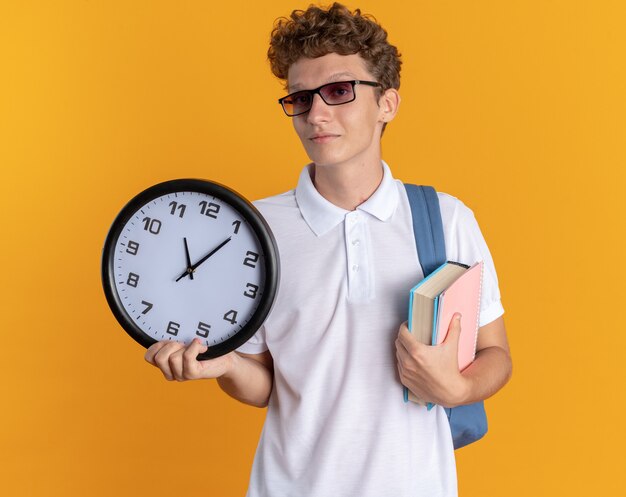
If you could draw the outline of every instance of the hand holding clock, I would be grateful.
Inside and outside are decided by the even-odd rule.
[[[165,341],[158,342],[149,347],[145,355],[145,360],[159,369],[168,381],[181,381],[216,378],[220,387],[229,395],[247,404],[259,407],[267,407],[273,386],[273,360],[269,352],[253,355],[231,352],[213,359],[198,361],[196,357],[205,347],[195,339],[187,346],[177,342]]]
[[[187,346],[179,342],[166,340],[155,343],[148,348],[144,357],[146,361],[160,369],[165,378],[169,381],[180,381],[217,378],[222,376],[231,370],[233,366],[235,351],[210,360],[198,361],[196,356],[206,351],[207,347],[196,338]]]

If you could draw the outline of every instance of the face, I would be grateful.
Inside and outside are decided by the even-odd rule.
[[[380,99],[376,98],[378,88],[357,84],[354,90],[357,98],[353,101],[342,105],[328,106],[318,94],[314,96],[312,107],[307,113],[292,118],[294,127],[310,159],[317,166],[339,166],[345,164],[361,165],[380,158],[380,137],[383,124],[391,120],[396,111],[389,103],[389,97],[384,95]],[[364,60],[357,53],[347,56],[331,53],[315,59],[301,58],[290,67],[288,73],[289,93],[299,90],[312,89],[333,81],[361,80],[374,81],[373,77],[366,68]],[[390,92],[397,96],[396,90],[387,90],[386,95]]]

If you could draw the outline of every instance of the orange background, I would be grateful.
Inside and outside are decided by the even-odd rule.
[[[143,350],[120,329],[106,305],[99,277],[101,248],[110,223],[127,200],[155,182],[180,177],[203,177],[230,185],[252,200],[291,189],[307,157],[276,100],[283,92],[264,59],[273,19],[309,4],[289,1],[231,3],[187,2],[5,1],[0,6],[0,138],[2,242],[2,408],[0,412],[0,494],[10,496],[243,495],[265,412],[226,398],[214,381],[170,383],[143,360]],[[460,496],[622,495],[625,491],[624,354],[624,199],[626,152],[626,9],[621,1],[432,2],[390,1],[348,3],[378,17],[403,55],[401,112],[385,133],[382,152],[397,178],[435,186],[462,199],[475,212],[497,265],[514,365],[513,381],[487,404],[491,429],[484,441],[457,452]]]

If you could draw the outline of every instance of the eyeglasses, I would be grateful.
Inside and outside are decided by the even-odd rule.
[[[354,101],[356,97],[354,89],[355,85],[361,84],[375,87],[382,86],[379,82],[353,80],[351,81],[346,81],[329,83],[312,90],[304,90],[293,93],[281,98],[278,100],[287,116],[291,117],[303,114],[307,112],[311,109],[315,93],[319,94],[323,101],[328,105],[341,105]]]

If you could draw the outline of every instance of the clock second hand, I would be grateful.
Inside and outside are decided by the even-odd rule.
[[[187,275],[191,275],[196,269],[210,257],[213,255],[231,240],[232,236],[226,239],[210,252],[197,262],[193,265],[187,268],[176,280],[177,283],[181,279]]]

